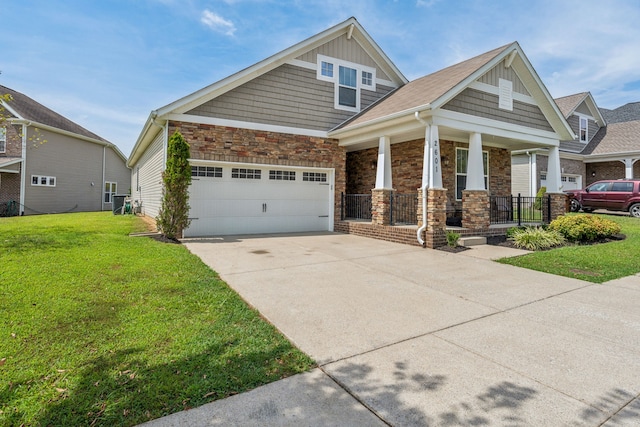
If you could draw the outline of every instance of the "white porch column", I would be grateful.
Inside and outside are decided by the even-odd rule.
[[[625,179],[633,179],[633,166],[637,159],[633,159],[629,158],[625,159],[621,162],[623,162],[625,166]]]
[[[553,147],[549,147],[549,151],[547,173],[547,193],[562,193],[561,186],[562,188],[560,162],[559,149],[557,145]]]
[[[432,125],[427,126],[425,133],[425,142],[428,147],[429,151],[428,155],[429,159],[428,174],[428,187],[434,189],[442,189],[442,173],[440,159],[439,132],[437,125],[432,124]],[[423,185],[424,183],[424,174],[423,176]]]
[[[482,142],[480,133],[475,132],[470,134],[469,141],[469,150],[467,168],[466,190],[486,190],[484,178],[484,166],[482,148]]]
[[[377,167],[375,189],[392,189],[392,174],[391,163],[390,140],[389,136],[380,136],[379,141]]]

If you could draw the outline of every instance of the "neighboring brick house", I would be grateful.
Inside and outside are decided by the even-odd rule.
[[[1,104],[4,119],[0,127],[0,208],[1,213],[22,215],[66,212],[111,210],[113,194],[129,192],[130,170],[126,167],[125,158],[116,146],[21,93],[0,85],[0,94],[9,94],[12,100]]]
[[[489,233],[489,197],[511,193],[510,155],[513,150],[545,148],[550,152],[549,192],[562,200],[553,205],[564,207],[564,195],[560,192],[559,141],[575,138],[570,127],[517,43],[509,44],[409,83],[355,19],[350,19],[227,78],[151,113],[127,161],[132,171],[132,191],[147,216],[155,217],[160,207],[167,141],[172,133],[179,130],[190,144],[193,182],[190,189],[191,225],[184,231],[185,237],[301,231],[346,231],[385,239],[426,244],[430,248],[443,242],[446,209],[461,211],[462,225],[476,233]],[[399,193],[424,196],[413,219],[419,226],[406,228],[390,227],[390,197]],[[364,194],[370,201],[368,222],[343,221],[343,197],[354,193]]]
[[[640,114],[640,103],[630,103],[613,110],[599,109],[590,93],[584,92],[560,98],[555,100],[577,137],[572,141],[560,141],[560,153],[563,190],[581,189],[598,180],[607,179],[636,178],[640,177]],[[514,195],[535,195],[539,188],[546,186],[547,150],[521,150],[512,152],[512,191]]]

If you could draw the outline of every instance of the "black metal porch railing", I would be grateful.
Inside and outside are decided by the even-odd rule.
[[[372,194],[347,194],[341,193],[341,220],[350,219],[366,219],[370,220],[372,217]]]
[[[519,226],[525,223],[549,223],[551,205],[550,194],[543,197],[524,197],[519,194],[516,196],[490,196],[490,224],[508,224],[515,223]]]
[[[407,194],[391,193],[390,214],[390,225],[403,224],[410,225],[417,224],[417,209],[418,199],[417,194]]]

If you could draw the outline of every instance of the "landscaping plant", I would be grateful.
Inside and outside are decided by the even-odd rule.
[[[458,243],[460,238],[460,234],[456,232],[450,230],[446,232],[447,245],[454,248],[458,246]]]
[[[162,203],[157,219],[157,225],[162,234],[171,240],[181,236],[182,230],[189,226],[190,222],[188,218],[190,207],[188,203],[189,197],[188,188],[191,182],[191,168],[188,160],[190,156],[190,152],[188,143],[180,133],[176,131],[168,141],[166,169],[163,173],[163,194]]]
[[[562,234],[554,230],[545,229],[541,227],[527,227],[519,229],[517,227],[511,235],[510,240],[513,241],[514,245],[520,248],[535,251],[548,249],[563,244],[565,240]]]
[[[564,215],[557,218],[550,223],[548,228],[559,232],[568,240],[574,242],[590,242],[611,237],[620,233],[621,229],[617,223],[601,216],[581,214],[575,214],[573,215]]]

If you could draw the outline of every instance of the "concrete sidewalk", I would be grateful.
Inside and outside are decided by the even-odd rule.
[[[319,234],[191,240],[183,242],[292,341],[319,363],[319,368],[245,393],[150,422],[145,426],[212,425],[264,426],[305,425],[416,425],[535,425],[604,426],[637,425],[640,413],[640,275],[597,285],[490,262],[492,246],[453,254],[340,234]]]

